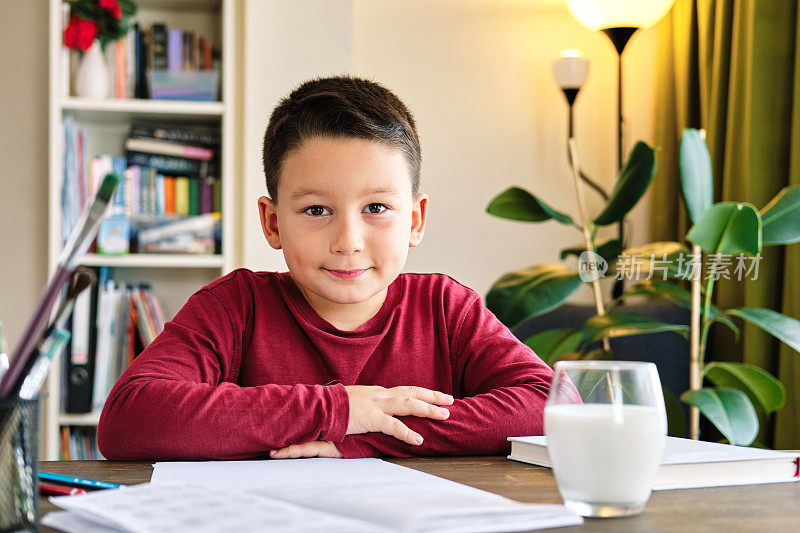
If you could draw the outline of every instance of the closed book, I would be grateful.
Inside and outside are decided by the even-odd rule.
[[[171,71],[182,70],[184,65],[183,60],[183,31],[180,29],[169,28],[167,35],[167,59],[168,69]]]
[[[165,214],[170,215],[175,213],[175,178],[171,176],[165,176],[164,179]]]
[[[165,126],[158,123],[140,121],[132,124],[129,136],[132,137],[156,139],[190,145],[212,148],[218,148],[220,144],[221,140],[220,132],[219,128],[208,127],[192,125],[175,125]]]
[[[129,165],[149,166],[154,168],[159,172],[173,175],[177,174],[195,177],[204,177],[214,173],[215,167],[213,162],[188,158],[134,151],[126,151],[126,155]]]
[[[214,211],[214,189],[215,179],[211,177],[200,179],[200,214],[207,214]]]
[[[151,30],[152,34],[151,41],[151,68],[155,70],[166,70],[168,67],[167,44],[167,28],[165,23],[153,23]]]
[[[193,216],[200,214],[200,178],[189,179],[189,212],[188,214]]]
[[[138,23],[134,23],[133,27],[134,65],[134,92],[133,96],[136,98],[147,98],[148,93],[147,88],[145,66],[146,58],[144,38],[144,33]]]
[[[126,40],[123,38],[113,43],[115,54],[115,93],[117,98],[122,99],[126,97],[126,84],[127,68],[128,68],[126,56]]]
[[[209,160],[214,157],[214,150],[208,148],[155,139],[139,138],[127,138],[125,145],[126,150],[174,156],[194,159]]]
[[[800,458],[798,454],[672,437],[666,437],[666,443],[663,457],[653,489],[664,490],[797,481],[800,480]],[[553,468],[547,449],[547,439],[543,436],[509,437],[512,449],[508,459]]]
[[[185,177],[175,177],[175,213],[179,215],[185,216],[189,214],[189,178]]]
[[[221,212],[222,205],[221,204],[222,200],[221,187],[221,179],[215,179],[213,187],[213,208],[214,212]]]
[[[125,194],[126,192],[125,177],[126,179],[127,162],[126,158],[117,156],[119,157],[113,157],[112,164],[113,172],[119,177],[121,181],[116,190],[113,199],[111,214],[116,215],[125,216],[126,204]]]
[[[165,213],[165,178],[163,174],[158,174],[156,177],[155,191],[156,193],[156,216],[163,216]]]

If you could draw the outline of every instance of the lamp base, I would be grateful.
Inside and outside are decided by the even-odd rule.
[[[601,30],[610,40],[616,49],[618,54],[622,54],[629,40],[639,28],[635,27],[613,27],[607,28]]]

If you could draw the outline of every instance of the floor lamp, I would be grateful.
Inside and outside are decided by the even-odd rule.
[[[617,52],[618,64],[617,75],[617,153],[618,169],[622,169],[624,153],[623,128],[624,123],[622,89],[622,54],[631,37],[640,29],[650,27],[661,19],[669,10],[675,0],[567,0],[567,8],[577,20],[594,31],[602,31],[609,39]],[[624,290],[623,280],[617,280],[614,286],[613,297],[618,298]],[[618,232],[620,242],[624,245],[624,219],[619,222]]]

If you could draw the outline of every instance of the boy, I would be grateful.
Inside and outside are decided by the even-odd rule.
[[[235,459],[269,454],[272,458],[507,454],[506,436],[542,434],[543,406],[553,372],[482,305],[479,295],[443,274],[401,274],[409,248],[419,245],[425,228],[428,198],[419,192],[420,148],[412,114],[395,95],[379,84],[353,77],[334,77],[307,81],[280,102],[272,114],[264,138],[263,162],[269,196],[258,199],[263,232],[270,246],[282,250],[290,272],[276,273],[239,269],[197,291],[153,343],[138,356],[112,389],[98,425],[98,445],[105,458],[119,460]]]

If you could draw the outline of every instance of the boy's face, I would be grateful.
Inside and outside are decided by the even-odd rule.
[[[313,138],[285,156],[278,189],[277,206],[265,196],[258,200],[263,231],[270,245],[276,249],[282,249],[293,279],[313,307],[319,312],[329,314],[347,310],[357,315],[360,307],[377,311],[385,298],[387,288],[403,269],[409,248],[418,245],[423,235],[427,210],[427,197],[421,193],[412,199],[411,180],[408,165],[401,151],[373,141],[350,138]]]

